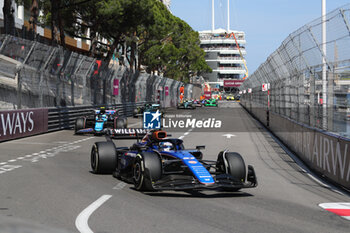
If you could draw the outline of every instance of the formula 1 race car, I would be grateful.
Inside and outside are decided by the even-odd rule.
[[[140,116],[143,116],[143,113],[146,112],[156,112],[158,109],[163,116],[164,112],[161,109],[159,104],[145,104],[144,106],[140,107],[134,109],[133,116],[134,117],[136,118]]]
[[[127,119],[119,114],[117,110],[107,110],[103,107],[101,108],[93,111],[93,114],[83,117],[77,118],[75,124],[75,134],[77,134],[92,133],[96,135],[105,133],[107,128],[126,128],[127,126]]]
[[[204,106],[214,107],[218,107],[218,100],[216,99],[210,98],[212,99],[209,99],[205,100]]]
[[[197,107],[202,107],[203,106],[201,101],[199,100],[193,100],[194,105]]]
[[[183,101],[179,103],[178,102],[177,109],[196,109],[196,104],[191,100],[185,100]]]
[[[237,191],[243,188],[252,188],[257,186],[257,180],[253,166],[249,165],[247,168],[241,155],[235,152],[223,151],[219,152],[216,161],[204,160],[201,150],[206,146],[197,146],[196,149],[185,149],[181,139],[173,138],[168,138],[166,132],[161,130],[146,131],[145,129],[117,129],[109,131],[106,142],[96,142],[93,146],[91,152],[91,166],[93,173],[100,174],[113,174],[114,177],[121,179],[127,182],[133,182],[136,190],[143,191],[172,190],[190,190],[217,189],[227,191]],[[112,139],[120,139],[122,138],[134,138],[143,140],[135,142],[131,147],[116,147]]]
[[[233,94],[229,94],[225,96],[227,97],[224,99],[229,100],[235,100],[235,98]]]

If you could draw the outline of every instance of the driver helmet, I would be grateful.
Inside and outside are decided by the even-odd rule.
[[[101,107],[100,110],[100,114],[102,114],[102,115],[106,113],[106,111],[105,107]]]
[[[159,144],[160,148],[164,150],[164,151],[168,151],[173,150],[173,144],[169,142],[160,142]]]

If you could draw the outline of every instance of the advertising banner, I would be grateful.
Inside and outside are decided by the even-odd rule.
[[[114,79],[113,84],[113,94],[114,96],[118,96],[119,94],[119,80],[118,79]]]
[[[24,110],[10,110],[0,111],[0,142],[2,141],[33,135],[46,132],[48,131],[48,109],[26,109]]]
[[[244,81],[245,80],[224,80],[224,87],[237,87],[241,86]]]

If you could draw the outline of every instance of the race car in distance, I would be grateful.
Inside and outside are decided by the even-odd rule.
[[[127,126],[127,119],[119,114],[117,110],[107,110],[103,107],[99,108],[101,109],[95,110],[94,109],[93,114],[83,117],[77,118],[75,124],[75,134],[77,134],[92,133],[97,135],[100,134],[104,134],[107,128],[126,128]]]
[[[253,166],[249,165],[247,168],[241,155],[235,152],[223,151],[219,152],[216,161],[204,160],[201,150],[206,146],[197,146],[196,149],[185,149],[181,139],[173,138],[168,138],[166,132],[161,130],[146,131],[145,129],[115,129],[109,131],[106,142],[96,142],[93,146],[91,152],[91,164],[92,172],[98,174],[113,174],[114,177],[129,182],[133,182],[136,190],[143,191],[177,190],[175,191],[188,190],[217,189],[227,191],[237,191],[243,188],[252,188],[257,186],[257,180]],[[136,138],[137,142],[130,147],[116,147],[112,139],[120,139],[123,138]],[[138,141],[141,137],[142,141]]]
[[[222,97],[219,91],[213,91],[211,94],[211,98],[214,99],[221,100],[222,98]]]
[[[233,94],[227,94],[226,96],[226,100],[235,100],[235,98]]]
[[[205,100],[204,106],[214,107],[218,107],[218,100],[216,99],[210,98],[212,99],[209,99]]]
[[[183,101],[179,103],[178,102],[177,109],[196,109],[196,104],[191,100],[185,100]]]
[[[144,106],[135,108],[133,113],[133,117],[138,118],[136,117],[143,116],[144,111],[145,112],[156,112],[158,109],[163,116],[164,112],[161,109],[159,104],[145,104]]]
[[[203,106],[201,101],[199,100],[193,100],[193,104],[197,107],[202,107]]]

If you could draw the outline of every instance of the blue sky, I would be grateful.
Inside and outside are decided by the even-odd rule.
[[[258,67],[262,63],[263,63],[270,54],[279,47],[282,42],[288,35],[302,26],[321,16],[321,0],[230,0],[230,21],[231,29],[244,31],[246,34],[247,46],[246,44],[247,54],[246,58],[249,72],[251,75]],[[171,6],[171,10],[173,14],[187,22],[193,29],[198,31],[211,29],[211,0],[172,0]],[[227,0],[215,0],[215,24],[216,28],[226,28],[226,12]],[[350,4],[350,0],[327,0],[327,13],[346,4]]]

